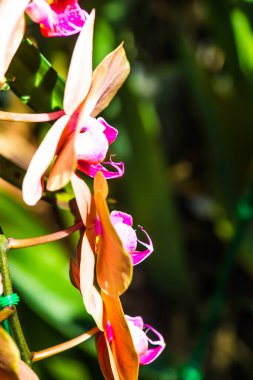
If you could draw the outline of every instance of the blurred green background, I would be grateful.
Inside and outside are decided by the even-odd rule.
[[[252,206],[253,76],[253,0],[159,0],[89,1],[79,2],[87,11],[95,6],[97,13],[95,31],[94,66],[123,40],[131,66],[131,76],[102,116],[119,131],[119,137],[111,148],[111,154],[117,154],[116,158],[125,162],[126,172],[122,179],[110,182],[111,207],[133,214],[136,229],[139,223],[150,233],[156,252],[146,261],[134,269],[134,281],[122,300],[126,314],[143,316],[145,322],[152,325],[163,334],[167,345],[166,350],[154,363],[140,369],[140,380],[206,380],[253,379],[253,271]],[[59,343],[80,333],[92,326],[92,321],[85,313],[79,293],[71,286],[68,278],[69,256],[75,252],[78,234],[68,239],[36,248],[10,252],[10,261],[13,283],[22,300],[18,310],[31,350],[37,350]],[[74,220],[68,210],[42,202],[35,208],[24,207],[19,191],[1,180],[0,214],[2,227],[7,237],[24,238],[52,232],[72,224]],[[34,368],[42,380],[79,380],[102,379],[93,342],[88,342],[75,349],[37,364]],[[25,169],[48,126],[1,123],[0,153]],[[65,39],[45,39],[40,36],[37,25],[28,23],[27,33],[61,75],[65,78],[76,36]],[[9,71],[9,78],[16,77],[15,81],[9,83],[15,92],[31,90],[30,76],[35,75],[19,59],[25,56],[21,48]],[[47,103],[50,84],[54,81],[44,74],[48,88],[38,83],[32,99],[35,110],[48,111],[44,106],[53,107],[61,103],[61,95],[55,104]],[[3,108],[24,110],[19,100],[9,91],[0,94]],[[58,83],[59,94],[62,94],[62,85]]]

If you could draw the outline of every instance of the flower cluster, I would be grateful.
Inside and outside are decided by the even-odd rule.
[[[132,216],[124,212],[115,210],[110,213],[106,200],[109,192],[107,179],[121,177],[124,173],[124,162],[105,161],[109,147],[116,139],[119,132],[101,117],[97,117],[108,105],[129,74],[130,67],[122,44],[104,58],[94,71],[92,65],[93,32],[95,15],[94,10],[89,14],[79,7],[77,0],[50,1],[42,0],[3,0],[0,4],[0,36],[4,31],[6,38],[0,40],[0,80],[3,78],[24,34],[25,13],[35,22],[39,24],[43,35],[48,37],[57,36],[66,36],[80,32],[72,56],[65,87],[62,112],[53,117],[57,118],[34,155],[27,170],[23,183],[23,199],[29,205],[34,205],[41,199],[44,189],[44,177],[47,176],[46,189],[52,192],[61,189],[70,181],[75,195],[76,209],[75,216],[83,221],[76,257],[70,259],[70,275],[72,283],[80,290],[86,310],[94,319],[99,330],[96,336],[99,362],[103,373],[106,379],[137,379],[139,364],[143,365],[148,364],[157,358],[165,346],[163,338],[154,328],[144,323],[141,317],[130,317],[124,314],[119,297],[128,289],[132,279],[133,266],[142,262],[153,252],[152,241],[143,227],[139,227],[145,241],[139,239],[134,229]],[[92,191],[80,176],[80,172],[94,179]],[[11,23],[4,16],[10,12],[13,16]],[[45,121],[50,119],[50,114],[45,114]],[[40,114],[37,121],[44,121]]]

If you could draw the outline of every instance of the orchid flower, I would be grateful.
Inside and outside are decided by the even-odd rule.
[[[165,343],[163,338],[161,334],[151,326],[144,323],[142,317],[134,317],[126,316],[127,323],[131,333],[135,348],[139,356],[140,365],[145,365],[149,364],[155,360],[161,353],[165,347]],[[150,331],[155,338],[155,340],[151,339],[148,335]],[[113,333],[108,337],[109,341],[113,339]],[[148,346],[151,345],[151,347]]]
[[[138,347],[135,346],[136,339],[131,332],[131,330],[124,314],[119,297],[113,298],[101,292],[102,300],[103,298],[104,312],[103,323],[104,331],[97,334],[96,339],[96,343],[100,367],[106,380],[138,380],[139,362]]]
[[[25,13],[27,13],[33,21],[40,24],[42,34],[47,37],[60,36],[67,36],[75,33],[79,33],[86,20],[88,13],[79,7],[77,0],[0,0],[0,7],[0,81],[3,79],[11,61],[20,44],[25,33]]]
[[[109,380],[117,379],[122,380],[134,380],[138,378],[138,365],[147,365],[154,361],[161,353],[165,347],[165,343],[161,334],[151,326],[144,323],[142,317],[132,317],[124,315],[119,298],[113,298],[106,295],[102,292],[101,295],[103,300],[104,312],[103,324],[104,328],[104,332],[99,332],[96,338],[96,342],[100,366],[105,378]],[[153,338],[148,337],[151,332]]]
[[[149,236],[143,227],[139,226],[141,230],[147,237],[148,243],[145,243],[137,239],[136,231],[132,227],[133,223],[133,219],[131,215],[120,211],[112,211],[110,215],[110,219],[114,227],[122,242],[125,249],[131,256],[134,266],[140,263],[148,257],[153,251],[153,247],[152,242]],[[147,249],[140,251],[136,250],[137,246],[137,241]]]
[[[34,205],[41,198],[43,191],[43,176],[56,155],[56,158],[50,172],[47,184],[47,189],[54,192],[67,184],[76,165],[88,175],[94,176],[98,170],[103,170],[106,176],[110,178],[110,173],[107,169],[102,167],[101,163],[105,157],[108,147],[115,139],[117,135],[117,131],[100,118],[94,119],[109,103],[128,75],[129,71],[129,65],[122,44],[103,59],[92,74],[92,61],[93,29],[95,14],[93,10],[87,20],[76,42],[67,78],[63,102],[65,115],[58,119],[47,134],[32,159],[23,182],[23,197],[25,202],[30,205]],[[118,163],[109,162],[118,173],[112,172],[111,177],[121,176],[123,172],[123,163]]]
[[[98,285],[103,292],[113,297],[117,297],[123,293],[128,287],[131,282],[133,270],[131,256],[124,248],[121,240],[111,222],[108,208],[106,202],[106,198],[108,194],[108,188],[106,180],[100,171],[95,175],[94,182],[94,199],[87,185],[75,174],[72,175],[72,184],[76,198],[77,205],[83,222],[86,227],[85,231],[81,236],[78,248],[78,254],[76,258],[71,258],[70,267],[70,274],[73,283],[80,289],[86,309],[94,318],[99,328],[102,329],[102,303],[101,298],[95,285],[95,272]],[[97,215],[100,221],[99,228],[99,235],[97,229]]]

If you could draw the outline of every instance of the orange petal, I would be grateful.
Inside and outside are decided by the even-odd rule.
[[[86,103],[86,107],[90,110],[92,116],[94,117],[99,114],[102,110],[106,108],[112,99],[127,77],[129,73],[130,69],[129,63],[127,60],[123,44],[120,44],[115,50],[105,57],[103,61],[98,65],[93,74],[92,83],[90,91],[87,97]]]
[[[0,0],[0,37],[1,35],[0,44],[0,81],[2,80],[16,51],[18,48],[24,35],[25,29],[25,24],[24,13],[27,6],[30,0]]]
[[[44,174],[49,166],[55,155],[60,148],[63,142],[61,138],[65,128],[68,123],[69,117],[65,115],[56,121],[49,131],[39,147],[35,153],[30,163],[26,174],[24,178],[22,190],[23,190],[23,198],[25,202],[29,205],[35,205],[42,196],[43,188],[43,183],[42,183]]]
[[[106,324],[109,322],[112,329],[113,338],[111,342],[109,342],[111,347],[114,360],[121,380],[134,380],[138,379],[139,361],[139,357],[135,349],[134,345],[128,325],[126,321],[122,307],[119,298],[113,298],[101,292],[102,297],[104,304],[105,314],[104,325],[104,329],[106,329]]]
[[[125,250],[121,241],[110,220],[108,207],[101,191],[95,191],[95,202],[98,215],[102,226],[102,230],[98,245],[97,265],[96,268],[98,284],[103,291],[107,294],[116,297],[124,293],[130,284],[132,279],[132,273],[133,271],[131,257]]]
[[[9,334],[6,333],[4,329],[0,326],[0,348],[1,346],[0,353],[0,379],[11,380],[19,380],[18,371],[18,364],[20,357],[19,351],[16,345],[12,339]]]
[[[107,198],[109,190],[108,189],[108,185],[106,180],[101,171],[97,172],[94,178],[94,192],[101,191],[102,194],[105,199]]]
[[[67,115],[71,115],[85,98],[90,88],[91,83],[92,79],[92,60],[93,38],[93,31],[95,15],[95,10],[93,10],[90,15],[87,19],[83,28],[77,40],[73,53],[69,69],[65,88],[64,99],[64,109]]]

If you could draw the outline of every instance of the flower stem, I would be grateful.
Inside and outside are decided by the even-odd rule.
[[[29,365],[31,365],[31,358],[32,356],[25,339],[15,307],[13,307],[15,313],[8,318],[11,328],[12,334],[19,348],[22,360],[26,362]],[[7,252],[8,250],[8,241],[0,229],[0,266],[4,291],[5,296],[11,295],[13,292],[12,284],[9,269]]]
[[[27,113],[14,113],[10,112],[0,111],[0,121],[13,121],[34,122],[45,122],[54,120],[59,118],[65,114],[64,110],[60,110],[54,112],[33,114]]]
[[[82,221],[79,221],[79,222],[68,228],[54,233],[42,236],[32,238],[24,239],[19,239],[9,238],[8,241],[8,249],[13,249],[24,248],[43,244],[51,242],[62,239],[70,235],[81,228],[83,225]]]
[[[98,332],[101,331],[97,328],[99,327],[95,327],[93,328],[87,332],[75,338],[61,344],[36,352],[32,352],[32,362],[36,362],[52,356],[59,353],[63,352],[76,346],[82,343],[90,338]]]

